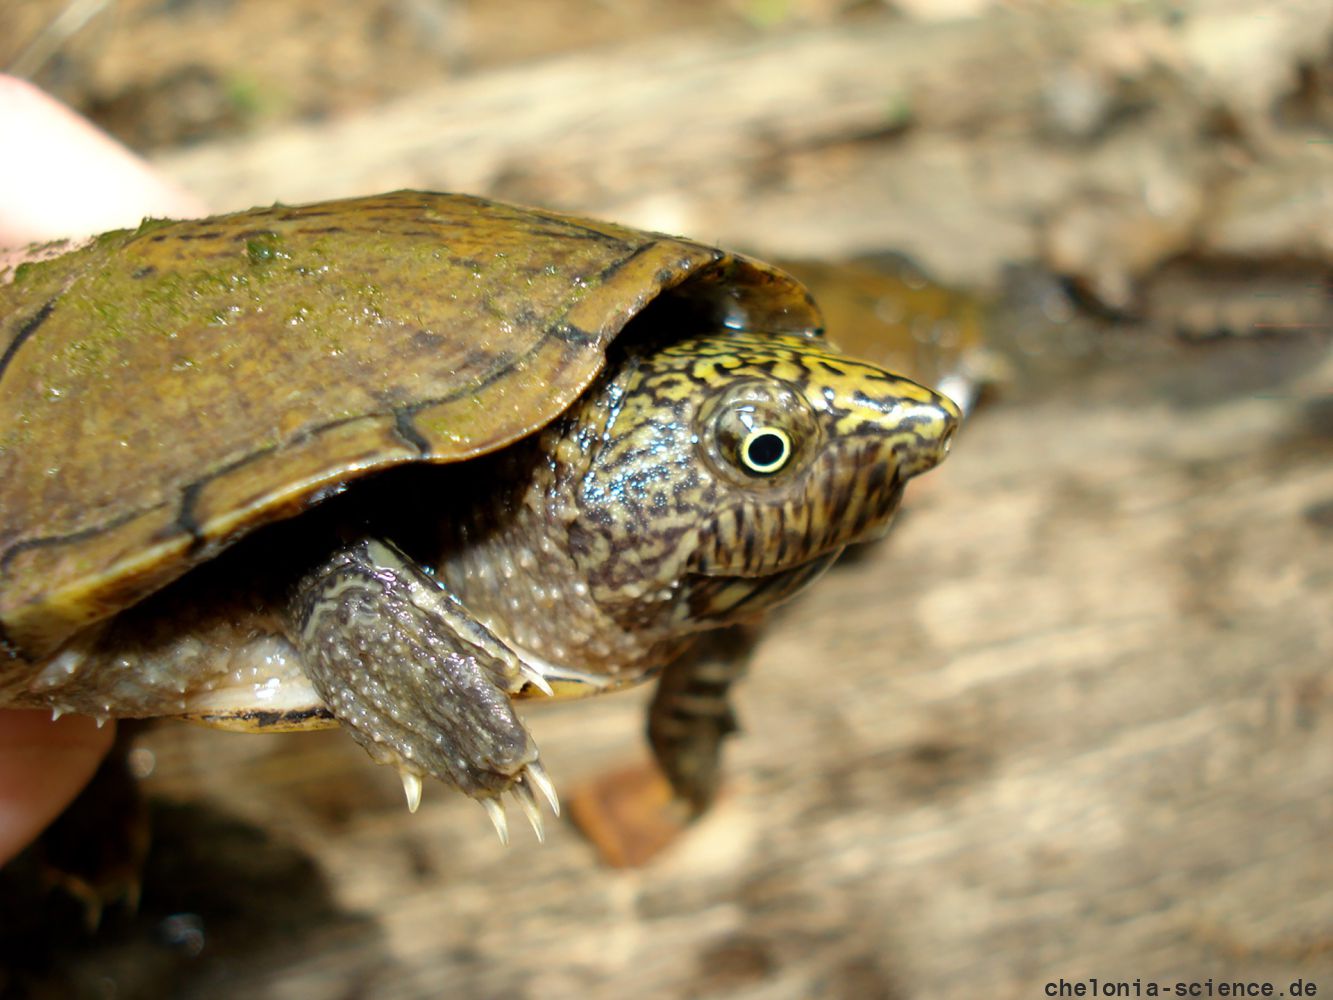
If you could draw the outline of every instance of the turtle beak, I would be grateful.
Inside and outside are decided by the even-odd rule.
[[[892,478],[899,485],[934,468],[945,458],[962,418],[959,407],[947,397],[905,378],[866,367],[852,370],[834,400],[838,408],[834,414],[838,431],[851,446],[860,450],[856,465],[881,466],[877,478]]]
[[[855,401],[853,412],[857,424],[849,436],[857,452],[850,462],[849,478],[843,488],[848,499],[841,540],[849,544],[870,541],[886,535],[907,481],[936,467],[946,456],[962,418],[958,406],[948,398],[908,380],[884,373],[873,380],[864,380],[859,391],[847,395]]]
[[[902,396],[889,419],[897,424],[897,434],[911,434],[911,440],[897,453],[899,477],[903,481],[931,470],[947,456],[961,420],[960,408],[948,397],[909,383],[918,392]]]

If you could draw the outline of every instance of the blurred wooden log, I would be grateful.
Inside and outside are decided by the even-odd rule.
[[[648,869],[608,871],[567,824],[555,823],[543,848],[521,833],[502,850],[477,806],[431,786],[418,815],[405,812],[396,774],[375,766],[341,733],[249,738],[173,725],[152,734],[150,792],[167,800],[140,913],[73,957],[54,931],[40,938],[59,974],[119,985],[117,995],[440,997],[980,997],[1029,1000],[1062,977],[1182,982],[1212,978],[1333,984],[1333,896],[1329,890],[1333,795],[1333,364],[1326,335],[1169,349],[1136,342],[1132,361],[1115,362],[990,408],[967,427],[948,463],[925,480],[893,538],[840,566],[771,624],[739,701],[745,733],[728,751],[729,783],[715,811]],[[642,755],[642,693],[529,711],[551,772],[563,789]]]
[[[1250,2],[1195,0],[1169,16],[1143,4],[1086,5],[1032,16],[1006,11],[958,22],[922,23],[883,18],[741,43],[718,37],[677,37],[463,77],[361,115],[161,156],[158,165],[221,209],[281,200],[296,202],[402,187],[460,190],[587,212],[788,257],[833,256],[892,248],[912,253],[944,279],[994,285],[1004,262],[1048,254],[1062,268],[1085,272],[1108,297],[1124,299],[1128,280],[1187,247],[1208,249],[1209,233],[1229,250],[1250,247],[1293,246],[1324,254],[1333,240],[1333,193],[1309,179],[1333,173],[1333,146],[1311,142],[1311,133],[1275,131],[1269,114],[1276,100],[1296,87],[1296,65],[1321,59],[1333,34],[1333,8],[1320,0],[1290,0],[1256,11]],[[1307,197],[1297,215],[1259,194],[1217,203],[1213,195],[1263,171],[1302,178]]]
[[[746,734],[728,751],[729,783],[716,810],[649,869],[608,872],[566,824],[551,824],[549,843],[498,847],[479,808],[436,787],[409,817],[394,773],[376,768],[341,734],[245,738],[173,725],[155,731],[140,761],[161,820],[141,911],[89,945],[66,929],[1,942],[0,983],[46,986],[32,995],[240,996],[456,996],[1037,997],[1062,977],[1173,983],[1207,979],[1333,982],[1333,796],[1333,364],[1327,330],[1176,347],[1125,329],[1088,341],[1022,316],[1012,324],[1015,357],[1049,371],[1047,381],[982,410],[945,466],[921,483],[891,541],[848,560],[771,624],[739,703]],[[464,188],[582,208],[769,251],[840,252],[898,244],[949,276],[993,278],[1000,261],[1043,253],[1110,286],[1183,248],[1243,254],[1327,254],[1329,147],[1277,130],[1267,114],[1296,62],[1328,44],[1327,4],[1193,4],[1183,24],[1163,29],[1143,6],[927,27],[877,23],[736,47],[681,42],[476,77],[357,119],[162,158],[176,176],[224,207],[408,185]],[[530,712],[550,770],[563,789],[642,755],[642,692]],[[1103,111],[1039,110],[1088,85]],[[1200,130],[1220,107],[1236,116],[1241,142]]]

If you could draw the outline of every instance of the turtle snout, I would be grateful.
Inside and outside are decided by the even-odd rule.
[[[950,451],[952,441],[961,422],[960,409],[947,397],[928,390],[921,390],[921,395],[901,400],[901,408],[894,414],[903,445],[898,451],[898,471],[902,480],[927,472],[943,461]]]
[[[945,395],[939,395],[940,402],[939,406],[940,414],[938,418],[943,428],[936,449],[935,464],[942,462],[950,452],[953,440],[961,423],[961,413],[957,405]]]

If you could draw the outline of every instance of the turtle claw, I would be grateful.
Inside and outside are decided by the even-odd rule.
[[[422,798],[423,786],[421,776],[413,772],[401,769],[399,773],[401,779],[409,812],[414,814],[418,809]]]
[[[545,839],[543,823],[537,802],[529,785],[521,779],[510,788],[513,794],[533,829],[539,843],[544,843]]]
[[[539,843],[545,843],[545,830],[538,798],[534,791],[540,792],[542,798],[551,808],[555,815],[559,816],[559,802],[549,777],[540,765],[534,762],[525,766],[505,791],[511,794],[531,826]],[[504,802],[500,796],[488,796],[477,799],[486,811],[502,844],[507,846],[509,842],[509,828]]]
[[[560,803],[554,785],[545,770],[536,760],[525,767],[520,780],[526,779],[531,782],[542,795],[556,817],[560,817]]]
[[[503,805],[496,798],[484,798],[479,800],[486,811],[494,827],[502,845],[507,846],[509,842],[508,824]]]

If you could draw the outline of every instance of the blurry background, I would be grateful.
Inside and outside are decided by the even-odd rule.
[[[97,935],[84,931],[77,907],[10,879],[3,887],[0,990],[5,996],[186,997],[682,996],[1035,997],[1059,979],[1312,981],[1333,990],[1333,314],[1333,6],[1319,2],[1070,2],[738,0],[726,3],[166,0],[19,2],[0,6],[0,65],[69,101],[220,210],[412,187],[461,190],[615,218],[777,258],[812,280],[838,342],[915,366],[925,379],[956,369],[989,387],[948,463],[918,486],[891,540],[845,561],[770,627],[738,702],[746,733],[728,749],[729,784],[715,811],[644,869],[612,870],[572,827],[556,823],[546,844],[496,845],[480,808],[434,787],[409,817],[394,773],[374,768],[342,734],[243,738],[167,724],[146,735],[134,760],[154,805],[155,844],[138,913],[108,912]],[[550,770],[567,797],[601,773],[641,759],[642,693],[529,712]]]

